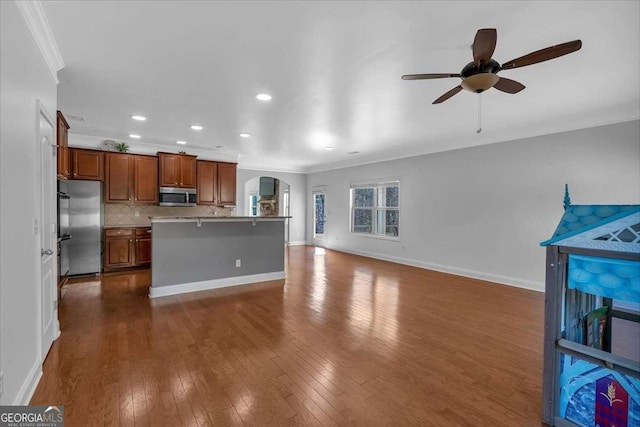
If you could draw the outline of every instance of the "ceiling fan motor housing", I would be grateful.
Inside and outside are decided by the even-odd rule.
[[[472,92],[480,93],[494,86],[499,80],[499,78],[496,73],[500,70],[500,64],[491,58],[490,60],[486,62],[482,61],[478,64],[471,62],[464,67],[460,74],[462,79],[461,86],[465,89]]]

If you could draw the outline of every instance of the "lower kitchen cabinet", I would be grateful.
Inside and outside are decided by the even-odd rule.
[[[151,263],[151,228],[136,228],[135,249],[135,266],[149,266]]]
[[[104,272],[115,271],[119,269],[137,267],[146,267],[150,266],[151,260],[151,227],[133,227],[131,228],[110,228],[105,230]]]

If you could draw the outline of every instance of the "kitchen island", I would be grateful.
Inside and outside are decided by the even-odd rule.
[[[151,285],[149,294],[151,298],[273,280],[281,280],[285,278],[284,265],[285,248],[284,239],[284,224],[287,217],[174,217],[152,217],[152,258]]]

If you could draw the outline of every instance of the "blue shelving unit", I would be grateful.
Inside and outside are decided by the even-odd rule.
[[[627,322],[640,322],[640,205],[573,205],[565,188],[565,211],[552,237],[540,244],[546,247],[545,322],[542,422],[554,426],[640,427],[640,360],[612,352],[613,335],[612,318],[622,319]],[[631,335],[623,338],[628,345],[640,347],[640,336]]]

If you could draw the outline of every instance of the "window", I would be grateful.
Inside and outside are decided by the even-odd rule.
[[[258,197],[257,193],[251,193],[249,197],[250,216],[258,216],[258,209],[259,211],[258,204]]]
[[[397,237],[399,234],[399,181],[362,185],[355,185],[351,187],[351,232],[355,233],[379,236]]]

